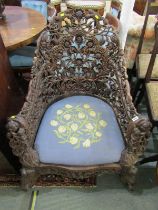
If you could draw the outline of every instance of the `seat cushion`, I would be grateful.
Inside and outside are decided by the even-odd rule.
[[[78,166],[91,165],[110,163],[119,162],[121,154],[124,148],[124,143],[123,138],[114,113],[112,108],[108,104],[101,100],[97,98],[89,96],[72,96],[61,100],[49,106],[45,113],[43,117],[36,136],[35,143],[35,148],[39,155],[40,162],[47,163]]]
[[[9,53],[9,58],[11,65],[13,68],[22,67],[31,67],[33,63],[33,59],[35,51],[36,48],[32,46],[26,46],[21,48],[20,48]]]
[[[67,6],[71,8],[74,8],[81,9],[79,8],[84,9],[103,9],[105,6],[105,2],[101,0],[91,0],[93,1],[89,0],[91,1],[87,0],[83,1],[79,0],[70,0],[66,2]]]
[[[137,60],[137,65],[136,63],[138,70],[138,76],[140,79],[144,79],[146,75],[150,60],[151,56],[151,54],[139,54]],[[158,78],[158,67],[157,69],[158,63],[158,56],[157,54],[153,68],[152,74],[151,77],[153,79]]]
[[[158,90],[158,82],[153,82],[155,81],[148,83],[146,85],[147,95],[149,103],[149,105],[151,112],[152,118],[154,121],[158,121],[158,96],[157,98]]]
[[[50,0],[50,5],[55,5],[53,6],[58,5],[62,3],[62,0]]]

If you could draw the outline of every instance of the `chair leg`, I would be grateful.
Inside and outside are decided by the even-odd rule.
[[[131,191],[134,190],[135,182],[136,182],[136,178],[137,170],[138,170],[136,166],[134,165],[132,166],[123,166],[121,172],[120,176],[121,178],[122,183],[127,185],[129,190]]]
[[[158,184],[158,160],[157,162],[156,169],[157,181],[157,186]]]
[[[128,80],[131,84],[133,75],[132,69],[127,69]]]
[[[39,176],[39,174],[37,174],[37,172],[33,169],[29,169],[23,168],[21,171],[21,185],[22,189],[27,190],[30,188],[32,188],[32,187],[36,182]]]
[[[143,98],[145,93],[145,88],[143,84],[140,92],[138,96],[137,97],[137,98],[134,103],[135,107],[137,107],[139,105]]]
[[[134,90],[132,92],[132,96],[134,102],[135,100],[139,90],[141,89],[142,84],[142,80],[139,79],[136,83]]]

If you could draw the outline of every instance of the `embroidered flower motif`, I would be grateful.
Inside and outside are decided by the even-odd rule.
[[[101,141],[102,139],[103,131],[102,133],[103,128],[105,128],[107,124],[105,120],[102,119],[101,114],[100,112],[95,112],[95,110],[87,103],[83,104],[79,104],[75,106],[70,105],[72,104],[67,104],[62,108],[57,110],[56,115],[54,119],[50,121],[50,126],[54,126],[54,132],[58,139],[60,144],[68,144],[72,145],[74,149],[78,149],[81,147],[86,148],[84,149],[91,147],[92,145],[97,143]]]
[[[86,109],[89,109],[90,107],[90,105],[89,104],[85,104],[82,106]]]
[[[70,144],[72,144],[73,145],[78,143],[78,139],[75,137],[70,137]]]
[[[57,110],[57,115],[61,115],[63,112],[63,110]]]
[[[94,134],[98,137],[101,137],[102,135],[102,133],[101,132],[97,132]]]
[[[71,116],[70,114],[66,114],[62,117],[64,117],[64,119],[68,120],[72,117]]]
[[[91,141],[88,139],[82,143],[83,147],[87,148],[91,146]]]
[[[95,117],[96,116],[96,112],[92,111],[89,112],[90,116]]]
[[[65,133],[66,131],[66,130],[65,126],[59,126],[58,129],[59,133]]]
[[[80,119],[84,119],[85,118],[85,114],[83,112],[79,112],[81,113],[78,113],[78,118]]]
[[[64,106],[68,109],[70,109],[74,106],[67,104]]]
[[[78,125],[74,123],[74,124],[71,125],[71,129],[74,131],[76,131],[78,129]]]
[[[99,123],[102,127],[105,127],[107,125],[106,121],[102,120],[100,120]]]
[[[88,130],[92,130],[94,128],[92,124],[90,123],[86,124],[85,126]]]
[[[53,119],[50,123],[51,126],[57,126],[58,124],[58,122],[54,120]]]

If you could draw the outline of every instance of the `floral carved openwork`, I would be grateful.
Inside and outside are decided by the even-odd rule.
[[[14,154],[18,156],[23,166],[31,168],[38,168],[38,172],[42,170],[43,165],[39,162],[38,155],[33,146],[37,130],[41,119],[45,111],[50,104],[62,98],[73,95],[93,95],[107,102],[113,109],[115,113],[125,140],[126,150],[122,153],[121,164],[122,169],[125,166],[128,170],[121,170],[130,173],[131,169],[135,164],[138,158],[144,151],[150,131],[150,123],[136,112],[130,95],[130,91],[124,64],[124,57],[123,52],[120,48],[118,33],[114,30],[112,26],[108,24],[107,20],[91,11],[87,13],[81,10],[69,10],[60,14],[52,19],[45,30],[40,36],[32,69],[32,78],[29,87],[29,92],[21,112],[13,119],[9,119],[8,126],[8,136],[10,140],[10,146],[12,147]],[[51,166],[47,171],[61,174],[67,173],[54,167],[53,170]],[[98,166],[93,170],[87,170],[88,175],[104,170]],[[68,175],[76,174],[76,169],[71,171]],[[81,176],[86,173],[84,170],[80,170]]]

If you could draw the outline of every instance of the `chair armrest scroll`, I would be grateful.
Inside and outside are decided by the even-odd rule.
[[[20,117],[22,116],[17,115],[10,118],[9,118],[7,126],[7,136],[9,140],[9,145],[10,145],[12,149],[14,154],[19,157],[21,163],[26,166],[36,166],[39,161],[37,152],[33,149],[31,144],[30,143],[28,134],[27,123],[24,118]]]
[[[127,149],[129,153],[132,153],[139,157],[141,155],[142,155],[148,142],[148,139],[150,135],[151,127],[152,127],[151,124],[148,119],[141,117],[134,117],[129,123],[127,129],[127,137],[126,135],[127,143]]]

